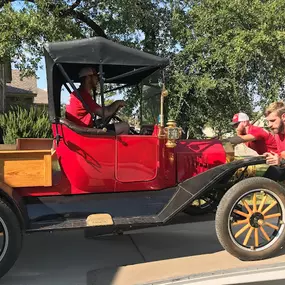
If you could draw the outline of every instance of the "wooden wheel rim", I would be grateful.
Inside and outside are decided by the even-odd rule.
[[[231,209],[229,214],[228,231],[233,242],[241,249],[249,251],[259,251],[264,250],[272,246],[278,239],[281,234],[284,230],[284,217],[285,209],[283,203],[277,195],[270,190],[266,189],[255,189],[248,192],[241,196]],[[257,194],[262,194],[263,198],[259,204],[256,202]],[[243,218],[237,222],[234,218],[234,214],[238,214]],[[249,196],[251,196],[252,205],[248,205],[245,199]],[[269,222],[271,218],[276,218],[278,222],[275,225]],[[237,209],[239,204],[243,204],[245,211],[240,211]],[[272,200],[269,205],[265,204],[265,203],[269,196]],[[269,236],[265,229],[269,227],[272,232]],[[275,210],[273,214],[268,213],[276,206],[278,211]],[[242,226],[234,234],[233,230],[238,226]],[[236,240],[241,237],[242,242]],[[263,197],[267,197],[265,201]],[[253,237],[253,241],[249,240]]]
[[[0,216],[0,262],[4,257],[6,253],[8,248],[9,238],[8,233],[8,229],[3,219]]]

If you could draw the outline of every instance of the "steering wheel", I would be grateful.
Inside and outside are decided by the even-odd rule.
[[[105,116],[104,124],[103,122],[101,126],[102,128],[107,127],[107,126],[110,122],[112,118],[117,119],[120,123],[122,120],[116,116],[116,114],[120,108],[121,107],[117,107],[115,110],[110,116],[106,117]]]
[[[111,115],[105,118],[105,122],[100,124],[100,128],[108,127],[106,126],[110,123],[111,119],[114,119],[118,121],[118,122],[122,122],[123,120],[119,118],[116,114],[120,108],[119,106]],[[135,129],[130,127],[130,129],[129,129],[132,134],[139,135],[139,134]]]

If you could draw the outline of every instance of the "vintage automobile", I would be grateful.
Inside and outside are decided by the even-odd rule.
[[[98,123],[96,116],[91,113],[94,123],[94,128],[81,127],[61,116],[61,91],[63,85],[69,90],[76,90],[75,84],[79,82],[78,73],[83,66],[91,66],[97,69],[99,73],[101,104],[104,109],[104,93],[114,89],[137,85],[155,72],[164,70],[170,62],[166,59],[124,46],[101,37],[45,44],[44,49],[48,86],[49,114],[55,139],[18,139],[15,146],[2,146],[0,153],[1,170],[0,189],[0,276],[4,275],[12,267],[20,252],[24,233],[93,227],[95,235],[122,233],[129,230],[169,224],[180,213],[189,207],[193,207],[193,201],[206,197],[214,199],[216,191],[228,182],[237,171],[245,167],[264,164],[265,160],[263,156],[245,158],[226,163],[227,156],[222,142],[216,139],[204,140],[181,140],[181,130],[172,119],[164,124],[164,99],[168,94],[162,79],[160,123],[153,126],[152,132],[138,132],[132,129],[129,135],[116,135],[112,132],[107,131],[106,127],[112,119],[120,120],[115,112],[111,117],[104,117]],[[284,226],[285,202],[284,190],[278,183],[262,177],[252,177],[240,181],[226,188],[218,204],[216,215],[216,233],[221,244],[229,253],[242,260],[256,260],[271,257],[283,247],[285,236]],[[86,105],[77,91],[76,96]]]

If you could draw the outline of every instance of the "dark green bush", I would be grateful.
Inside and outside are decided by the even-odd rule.
[[[12,106],[10,110],[6,113],[0,115],[0,126],[3,130],[4,142],[6,144],[14,144],[17,138],[52,138],[52,133],[51,124],[49,120],[48,113],[46,108],[41,108],[32,106],[28,109],[18,106]]]

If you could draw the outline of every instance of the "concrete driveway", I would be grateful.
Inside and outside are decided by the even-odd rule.
[[[213,220],[203,222],[187,223],[179,225],[171,225],[161,228],[153,228],[132,232],[128,235],[99,237],[94,239],[84,239],[84,230],[49,233],[38,233],[25,236],[24,245],[20,257],[13,268],[1,281],[1,285],[48,285],[52,284],[61,285],[67,284],[72,285],[114,285],[143,284],[163,280],[168,280],[174,277],[235,268],[285,262],[285,256],[280,256],[269,260],[248,263],[239,261],[223,251],[216,237]],[[192,219],[187,217],[184,219]]]

